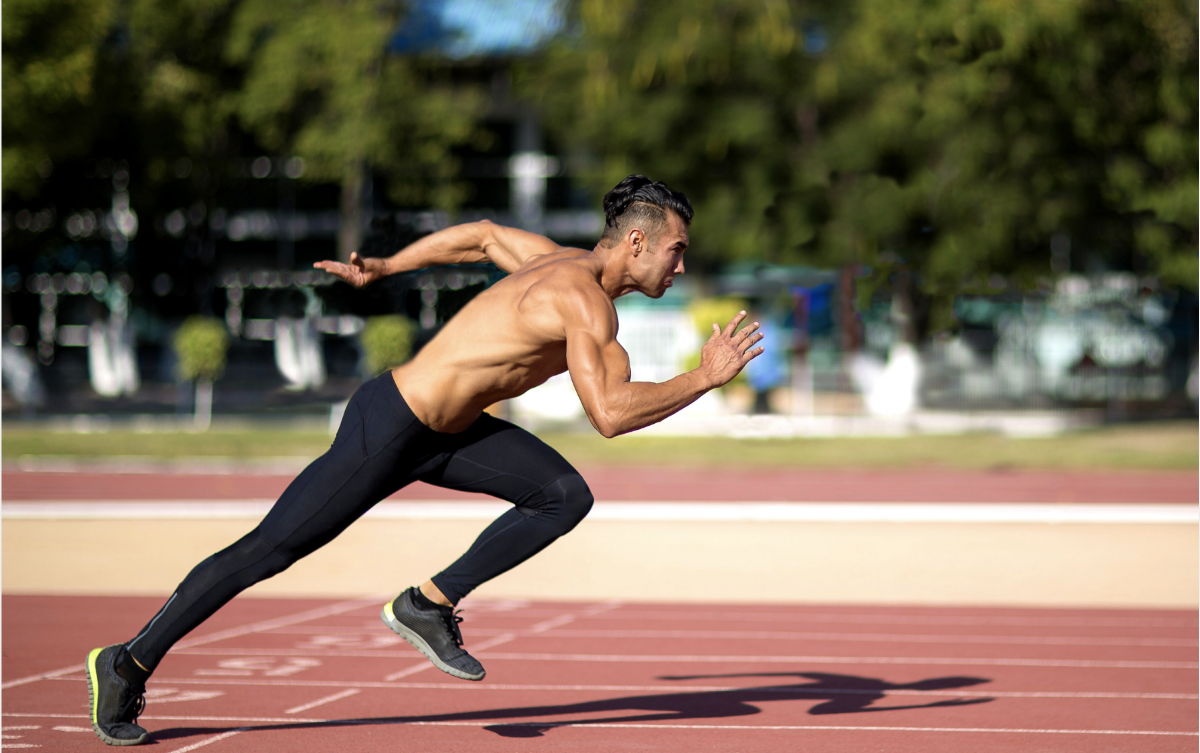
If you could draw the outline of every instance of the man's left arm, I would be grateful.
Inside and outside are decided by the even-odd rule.
[[[608,438],[633,431],[658,422],[689,405],[706,392],[729,382],[752,359],[764,351],[753,347],[762,337],[756,323],[737,331],[746,314],[742,312],[723,329],[714,324],[713,333],[702,349],[700,367],[662,383],[632,382],[628,355],[616,340],[616,318],[608,307],[604,310],[577,299],[566,304],[564,314],[567,343],[567,361],[572,380],[589,420],[600,434]]]

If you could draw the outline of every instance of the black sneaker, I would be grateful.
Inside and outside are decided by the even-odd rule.
[[[452,607],[436,605],[431,609],[421,608],[413,599],[414,587],[400,594],[395,600],[385,604],[381,613],[381,620],[394,632],[399,635],[425,656],[439,669],[457,678],[475,681],[482,680],[486,673],[481,664],[462,648],[463,640],[458,624],[463,620]]]
[[[86,666],[91,722],[93,730],[105,744],[118,746],[137,745],[147,741],[148,731],[135,723],[144,708],[145,685],[132,683],[116,673],[115,662],[123,646],[119,644],[92,650],[87,657]]]

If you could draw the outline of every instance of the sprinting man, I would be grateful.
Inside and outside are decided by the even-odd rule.
[[[610,438],[660,421],[734,378],[761,350],[756,322],[738,331],[744,311],[722,328],[717,323],[702,350],[700,367],[662,383],[631,382],[629,357],[616,340],[618,321],[613,299],[634,291],[659,299],[683,268],[693,210],[684,194],[635,174],[622,181],[604,197],[605,231],[593,251],[561,247],[543,236],[482,221],[431,233],[388,259],[352,257],[349,264],[327,261],[315,265],[359,288],[388,275],[439,265],[490,261],[509,275],[473,299],[408,363],[364,383],[352,397],[331,447],[291,483],[261,523],[243,538],[195,566],[150,622],[129,642],[91,650],[86,663],[92,725],[99,738],[112,746],[144,743],[149,733],[135,722],[144,707],[145,682],[170,648],[241,591],[282,571],[329,542],[381,500],[414,481],[499,497],[514,505],[487,528],[462,557],[419,587],[411,587],[383,606],[381,620],[443,671],[459,679],[483,680],[485,668],[465,650],[454,606],[477,586],[517,566],[577,526],[594,502],[585,480],[564,458],[529,432],[483,412],[490,404],[519,395],[568,370],[587,416],[600,435]]]

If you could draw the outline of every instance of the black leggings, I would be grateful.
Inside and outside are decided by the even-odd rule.
[[[381,500],[416,480],[447,488],[493,495],[516,505],[487,527],[466,553],[432,580],[453,604],[482,583],[520,564],[575,527],[591,509],[593,498],[581,475],[557,452],[525,430],[484,413],[464,433],[437,433],[421,423],[405,403],[389,373],[366,382],[351,398],[331,449],[307,467],[289,486],[262,522],[243,538],[195,566],[159,612],[127,646],[140,664],[152,671],[170,647],[243,590],[288,568],[291,564],[328,543]]]

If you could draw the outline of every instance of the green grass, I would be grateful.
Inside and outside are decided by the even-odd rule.
[[[814,468],[1066,469],[1196,470],[1200,445],[1195,421],[1105,427],[1041,439],[1013,439],[987,434],[893,438],[855,438],[755,440],[642,436],[635,434],[608,441],[594,434],[549,434],[541,437],[578,466],[617,465],[692,467],[735,466]],[[194,457],[213,457],[249,460],[276,457],[315,457],[328,449],[330,438],[325,432],[268,430],[139,433],[127,431],[83,434],[21,428],[3,430],[3,458],[8,461],[24,456],[50,456],[89,459],[132,457],[171,459]]]
[[[5,461],[24,456],[57,456],[87,458],[142,457],[172,459],[194,457],[212,457],[246,459],[299,456],[316,457],[328,449],[332,438],[324,431],[306,431],[263,430],[191,432],[147,432],[117,431],[90,433],[4,428],[2,452]]]
[[[1063,469],[1196,469],[1200,445],[1195,421],[1134,426],[1110,427],[1075,432],[1051,438],[1017,439],[990,434],[888,438],[832,438],[757,440],[639,436],[633,435],[610,440],[579,435],[550,435],[542,438],[577,465],[661,465],[679,467],[710,467],[716,465],[813,468]]]

